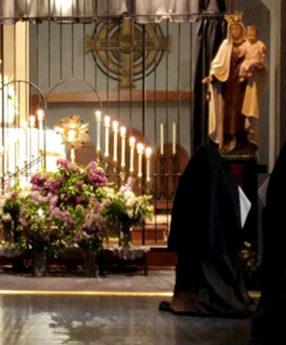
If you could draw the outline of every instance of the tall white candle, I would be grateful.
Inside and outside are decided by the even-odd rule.
[[[44,151],[44,132],[43,127],[44,115],[44,111],[41,109],[40,108],[37,112],[37,116],[39,124],[39,151]]]
[[[110,122],[110,118],[109,116],[105,116],[104,118],[105,134],[105,150],[104,155],[105,157],[109,157],[109,134]]]
[[[129,141],[130,149],[130,173],[133,173],[134,171],[134,152],[135,144],[136,140],[135,137],[130,137]]]
[[[138,177],[142,177],[142,156],[144,147],[142,147],[144,146],[140,143],[137,144],[138,161]]]
[[[125,158],[126,142],[126,129],[125,127],[121,127],[120,129],[121,141],[121,167],[124,168],[125,166]]]
[[[101,130],[101,113],[100,111],[96,111],[95,113],[96,121],[96,129],[97,133],[96,144],[96,151],[99,152],[100,152],[101,146],[100,147],[101,138],[100,140]]]
[[[150,159],[152,151],[153,150],[149,147],[147,147],[146,150],[146,182],[149,183],[151,179],[150,178]]]
[[[176,153],[176,123],[177,122],[173,121],[172,126],[172,154],[175,155]]]
[[[118,121],[113,121],[113,134],[114,138],[113,155],[113,161],[116,162],[117,162],[117,148],[118,132]]]
[[[164,123],[162,122],[160,122],[160,154],[163,155],[164,153]]]

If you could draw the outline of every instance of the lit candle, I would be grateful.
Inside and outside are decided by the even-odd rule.
[[[38,142],[39,146],[39,151],[42,152],[44,151],[44,138],[43,125],[44,117],[45,115],[43,110],[42,109],[38,109],[37,114],[37,116],[39,124],[39,138]]]
[[[142,144],[140,143],[137,144],[138,161],[138,177],[142,177],[142,160],[143,148],[144,148]]]
[[[130,147],[130,173],[133,173],[134,171],[134,152],[135,144],[136,140],[135,137],[130,137],[129,141]]]
[[[121,167],[125,167],[125,151],[126,135],[126,129],[125,127],[121,127],[120,129],[121,141]]]
[[[153,150],[149,147],[147,147],[146,150],[146,182],[149,183],[150,181],[150,159],[152,151]]]
[[[100,137],[101,121],[101,112],[97,110],[95,113],[96,121],[97,136],[96,141],[96,151],[99,152],[100,152]]]
[[[164,124],[162,121],[160,124],[160,154],[163,155],[164,153]]]
[[[173,121],[172,128],[172,153],[174,156],[176,153],[176,123],[177,122]]]
[[[114,147],[113,154],[113,161],[116,162],[117,162],[117,144],[118,128],[118,121],[113,121],[113,127],[114,141],[114,145],[113,149]]]
[[[36,121],[36,117],[34,115],[30,115],[29,122],[30,128],[34,128],[35,126]]]
[[[105,134],[105,150],[104,155],[105,157],[109,157],[109,134],[110,122],[110,118],[109,116],[105,116],[104,118]]]

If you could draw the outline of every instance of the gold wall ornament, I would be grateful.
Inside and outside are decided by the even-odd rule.
[[[233,14],[225,14],[225,18],[228,23],[228,25],[237,24],[242,22],[243,13],[241,10],[240,12],[236,12]]]
[[[55,126],[56,131],[62,135],[63,142],[67,147],[71,149],[71,159],[72,163],[75,163],[75,149],[80,149],[84,143],[88,141],[89,139],[88,131],[89,125],[88,123],[85,123],[81,120],[79,115],[72,115],[74,116],[66,117],[61,119],[60,123]]]
[[[85,53],[87,54],[91,52],[96,63],[102,72],[113,79],[120,80],[120,88],[127,88],[133,87],[133,81],[139,80],[153,72],[160,62],[163,56],[164,52],[170,53],[170,41],[169,37],[163,37],[163,32],[158,24],[146,24],[144,30],[142,25],[135,23],[132,18],[124,18],[121,23],[105,23],[97,25],[92,37],[88,36],[85,37]],[[143,60],[144,44],[145,46],[145,69],[143,65]]]

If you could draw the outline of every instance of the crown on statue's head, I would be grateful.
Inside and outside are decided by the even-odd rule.
[[[228,23],[228,25],[237,24],[241,23],[243,15],[243,12],[236,12],[233,14],[225,14],[225,18]]]

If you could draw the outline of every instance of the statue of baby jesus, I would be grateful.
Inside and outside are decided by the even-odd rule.
[[[266,49],[266,45],[261,41],[257,39],[258,29],[252,25],[247,27],[247,31],[246,35],[247,39],[239,48],[239,56],[242,57],[244,56],[244,60],[242,61],[239,72],[239,81],[242,82],[247,78],[251,77],[255,74],[256,70],[263,70],[265,67],[264,61]]]

